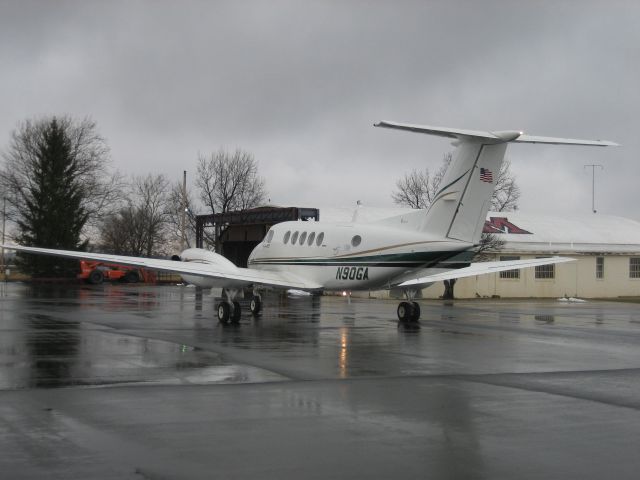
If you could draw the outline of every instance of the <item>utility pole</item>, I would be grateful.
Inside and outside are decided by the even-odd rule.
[[[592,211],[595,215],[597,212],[595,208],[595,171],[596,167],[598,167],[602,170],[603,170],[603,166],[599,164],[588,164],[583,166],[585,167],[583,168],[591,168],[592,170]]]
[[[181,252],[185,250],[186,236],[186,214],[187,210],[186,187],[186,179],[187,173],[186,169],[183,173],[182,198],[181,229]]]
[[[3,198],[3,207],[2,230],[2,245],[6,244],[5,243],[5,237],[6,215],[6,197]],[[6,279],[5,256],[5,250],[3,246],[1,249],[1,272],[5,281],[8,279]]]

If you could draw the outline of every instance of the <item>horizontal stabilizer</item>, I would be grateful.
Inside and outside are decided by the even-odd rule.
[[[586,140],[562,138],[535,136],[525,135],[520,131],[502,131],[488,132],[432,126],[407,124],[392,122],[382,121],[373,125],[379,127],[401,130],[462,140],[481,139],[490,144],[511,142],[522,143],[532,143],[562,145],[605,146],[620,146],[614,142],[598,140]]]
[[[589,140],[571,139],[548,137],[536,136],[522,135],[513,141],[519,143],[547,144],[560,145],[574,145],[597,146],[619,146],[619,144],[610,141],[594,140]]]
[[[480,262],[472,264],[468,267],[425,276],[400,283],[397,287],[418,287],[440,281],[462,278],[510,270],[574,261],[574,259],[566,257],[551,257],[549,258],[542,258],[521,260],[486,262]]]

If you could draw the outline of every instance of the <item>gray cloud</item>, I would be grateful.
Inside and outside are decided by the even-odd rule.
[[[590,210],[590,178],[583,169],[585,162],[606,164],[598,183],[598,210],[637,218],[635,180],[639,176],[637,126],[640,34],[635,25],[640,9],[636,2],[512,1],[477,2],[289,1],[204,2],[78,2],[0,1],[0,59],[4,69],[0,82],[0,145],[6,144],[10,131],[24,118],[56,113],[93,117],[111,146],[115,166],[131,174],[158,170],[178,179],[183,168],[194,172],[198,152],[241,146],[257,155],[273,202],[310,205],[350,205],[361,199],[371,205],[388,206],[395,180],[412,167],[437,166],[449,144],[440,139],[374,129],[371,124],[382,119],[480,129],[523,129],[532,134],[611,139],[625,145],[618,149],[599,149],[522,146],[510,147],[509,155],[523,191],[522,209],[568,213]]]

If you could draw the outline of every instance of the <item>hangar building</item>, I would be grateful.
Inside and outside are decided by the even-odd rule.
[[[461,279],[456,282],[455,293],[456,298],[487,297],[563,297],[600,298],[626,296],[640,296],[640,223],[626,218],[597,214],[564,216],[554,215],[526,214],[519,212],[489,212],[484,232],[492,233],[505,242],[504,247],[488,260],[510,260],[557,256],[573,257],[574,262],[504,272]],[[437,298],[442,295],[443,287],[437,284],[422,291],[425,298]]]

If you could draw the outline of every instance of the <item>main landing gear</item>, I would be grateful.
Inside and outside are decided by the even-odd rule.
[[[416,322],[420,319],[421,312],[419,304],[413,300],[417,292],[418,291],[412,290],[408,290],[404,292],[407,301],[402,302],[398,305],[397,312],[398,317],[399,321],[404,323],[411,322]]]
[[[223,298],[216,308],[218,320],[221,324],[235,323],[239,323],[241,316],[241,307],[238,301],[235,300],[236,296],[242,299],[243,293],[241,289],[223,289]],[[253,316],[258,316],[262,308],[262,302],[261,297],[255,290],[250,303],[250,310]]]

